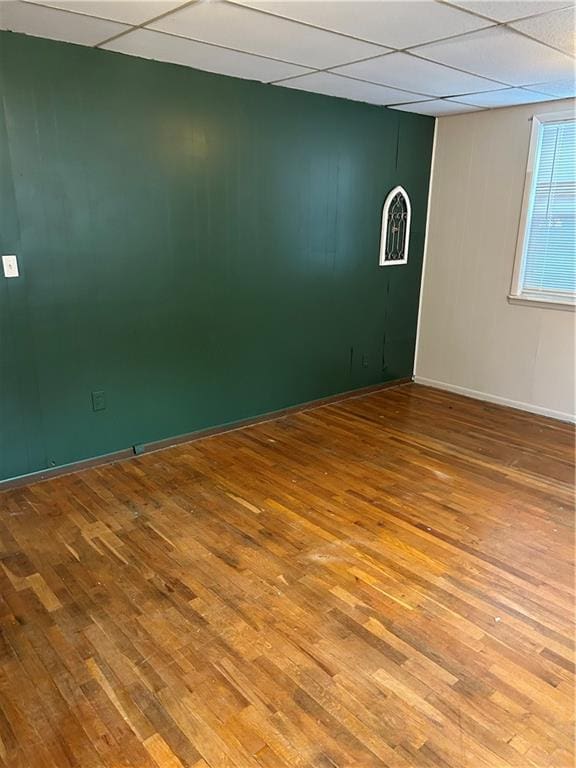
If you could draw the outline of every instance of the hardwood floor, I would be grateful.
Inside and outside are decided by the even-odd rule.
[[[0,494],[0,764],[9,768],[309,768],[573,768],[573,527],[574,431],[568,425],[409,384],[249,428]]]

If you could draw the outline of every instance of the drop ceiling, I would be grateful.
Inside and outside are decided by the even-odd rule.
[[[460,113],[575,96],[575,1],[571,0],[194,0],[188,2],[161,0],[0,0],[0,28],[267,83],[275,86],[314,92],[434,116]]]

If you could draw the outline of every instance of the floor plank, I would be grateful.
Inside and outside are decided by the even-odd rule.
[[[562,423],[415,385],[407,385],[303,412],[249,428],[0,493],[0,765],[11,768],[567,768],[573,766],[574,656],[574,428]]]

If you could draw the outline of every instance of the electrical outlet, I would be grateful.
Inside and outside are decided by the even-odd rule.
[[[101,411],[106,409],[106,400],[104,391],[94,391],[91,393],[92,407],[92,411]]]
[[[362,357],[362,367],[364,368],[368,368],[369,366],[369,358],[367,354],[363,354]]]

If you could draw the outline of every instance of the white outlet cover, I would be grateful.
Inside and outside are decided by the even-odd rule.
[[[17,259],[16,255],[3,255],[2,260],[4,275],[7,278],[19,277],[19,272]]]

